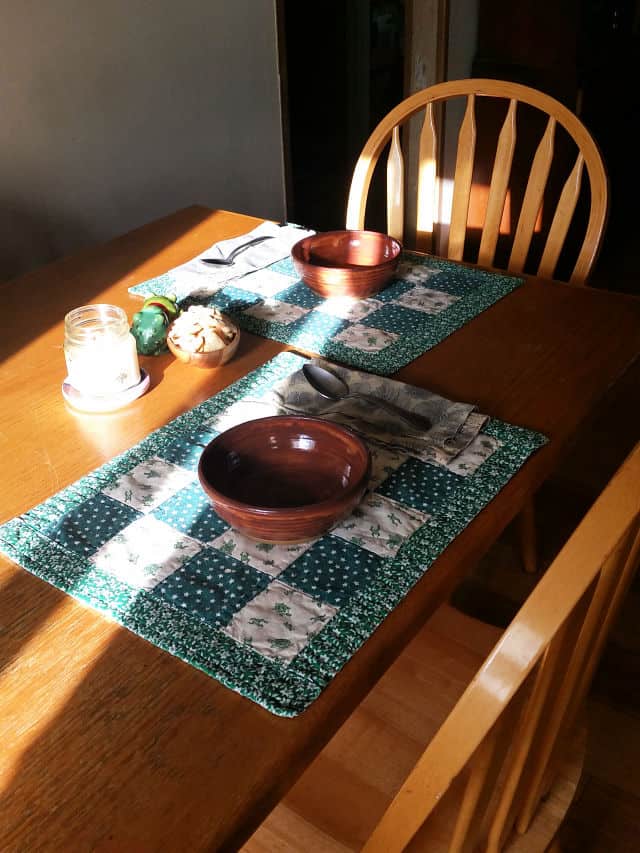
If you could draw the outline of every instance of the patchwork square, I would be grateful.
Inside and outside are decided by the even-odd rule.
[[[172,605],[196,614],[205,621],[215,626],[221,626],[227,624],[236,612],[270,584],[270,577],[221,553],[205,548],[155,587],[153,594],[159,596]]]
[[[268,269],[263,269],[245,276],[236,280],[236,285],[239,290],[247,290],[264,298],[270,298],[283,291],[287,290],[296,280],[290,276]]]
[[[438,314],[460,299],[460,297],[420,285],[416,286],[406,291],[394,300],[394,303],[403,307],[433,315]]]
[[[273,400],[246,399],[233,404],[208,422],[208,427],[219,434],[240,424],[260,418],[280,414],[277,404]]]
[[[90,559],[93,564],[106,573],[113,575],[131,586],[149,591],[201,550],[202,546],[198,543],[151,516],[142,516],[104,544]]]
[[[351,515],[331,531],[332,535],[340,537],[362,548],[384,557],[393,557],[405,541],[421,526],[429,519],[428,515],[415,509],[410,508],[377,493],[367,495]]]
[[[192,472],[196,473],[200,457],[205,447],[216,435],[217,431],[213,429],[203,429],[187,433],[166,444],[157,455],[166,461]]]
[[[445,466],[450,471],[461,476],[468,476],[472,474],[502,445],[500,441],[486,434],[480,433],[472,441],[467,448]]]
[[[358,321],[381,307],[383,303],[378,300],[372,298],[368,299],[359,299],[354,297],[342,296],[337,296],[324,299],[317,309],[320,312],[354,322]]]
[[[266,322],[273,322],[285,325],[291,324],[305,315],[309,310],[299,306],[273,299],[269,299],[245,309],[244,314]]]
[[[447,509],[453,497],[464,482],[460,475],[444,467],[431,464],[425,464],[414,458],[409,458],[379,487],[378,494],[391,497],[403,504],[418,511],[430,514]]]
[[[76,508],[65,514],[59,521],[44,529],[43,533],[74,552],[86,556],[93,554],[99,547],[134,521],[140,517],[140,513],[131,507],[126,506],[102,493],[98,493]]]
[[[345,328],[334,336],[333,340],[341,343],[350,348],[357,349],[366,352],[379,352],[392,344],[398,339],[399,335],[377,328],[366,326],[360,323],[356,323]],[[376,315],[381,312],[376,312]]]
[[[275,579],[267,588],[235,614],[232,620],[223,631],[238,642],[249,645],[253,650],[268,658],[289,664],[337,613],[337,609],[329,604],[319,602],[302,592],[297,591]]]
[[[276,577],[311,546],[314,540],[304,543],[285,545],[257,542],[248,538],[235,529],[230,528],[211,542],[211,546],[243,563],[249,564],[255,568],[272,576]]]
[[[227,283],[224,288],[218,291],[206,300],[206,304],[210,306],[217,307],[220,311],[233,315],[241,313],[247,307],[260,303],[262,298],[259,295]],[[195,304],[203,304],[203,299],[195,300]],[[180,307],[188,307],[189,302],[188,300]]]
[[[386,302],[383,308],[367,317],[361,322],[364,327],[370,326],[384,330],[397,338],[401,336],[409,338],[415,334],[420,322],[418,318],[425,314],[416,314],[415,310],[395,304],[396,300],[392,302]]]
[[[379,556],[337,537],[329,536],[318,541],[280,575],[279,580],[316,598],[335,606],[344,606],[353,595],[364,589],[384,567],[385,561]]]
[[[152,456],[145,461],[138,464],[129,472],[116,480],[114,484],[104,489],[103,493],[115,499],[144,513],[148,513],[186,485],[194,480],[194,473],[170,463],[156,456]]]
[[[435,277],[443,274],[440,269],[419,263],[409,262],[401,262],[396,273],[397,277],[407,282],[419,284]]]
[[[380,485],[399,467],[409,458],[407,454],[383,445],[372,442],[368,442],[368,446],[371,454],[371,473],[368,486],[370,491],[374,491]]]
[[[301,281],[294,279],[295,283],[293,283],[285,290],[278,294],[277,298],[281,301],[309,309],[313,309],[319,306],[324,302],[323,298],[310,289]]]
[[[217,515],[199,482],[193,482],[172,497],[153,512],[153,516],[159,520],[194,539],[204,543],[209,542],[217,537],[230,527]]]

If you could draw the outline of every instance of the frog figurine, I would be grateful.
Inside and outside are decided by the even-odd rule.
[[[176,303],[176,297],[173,293],[166,296],[158,295],[151,295],[144,302],[141,310],[135,313],[132,321],[131,332],[136,341],[137,352],[142,355],[159,355],[167,351],[166,339],[168,326],[181,312]]]

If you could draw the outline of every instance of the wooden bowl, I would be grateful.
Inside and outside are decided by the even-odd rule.
[[[234,328],[235,332],[235,336],[231,342],[220,349],[203,352],[192,352],[181,347],[170,339],[170,334],[173,323],[170,325],[167,331],[167,345],[169,349],[178,360],[184,363],[200,368],[210,369],[219,367],[225,364],[232,358],[236,351],[240,340],[240,329],[225,315],[224,319],[226,323]]]
[[[382,290],[393,276],[398,264],[402,247],[398,241],[388,235],[372,231],[345,230],[320,233],[303,239],[293,246],[291,254],[294,267],[305,284],[323,297],[342,296],[365,298]]]
[[[348,429],[321,419],[295,416],[274,416],[251,421],[229,429],[211,441],[201,455],[198,470],[199,479],[217,514],[237,530],[254,539],[265,542],[290,543],[303,542],[323,534],[353,510],[363,496],[370,473],[370,455],[366,444]]]

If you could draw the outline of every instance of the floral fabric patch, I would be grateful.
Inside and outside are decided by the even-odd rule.
[[[405,541],[428,520],[429,516],[419,511],[411,509],[379,494],[368,494],[350,516],[332,530],[332,534],[340,537],[360,547],[384,557],[393,557]]]
[[[329,604],[318,602],[311,597],[275,580],[270,585],[237,613],[224,631],[236,641],[248,645],[260,654],[287,663],[291,662],[297,655],[325,626],[337,614],[337,609]]]
[[[104,544],[90,559],[94,565],[133,587],[150,590],[167,577],[181,567],[184,563],[201,550],[201,545],[188,537],[181,534],[168,525],[150,516],[143,516]]]
[[[433,315],[438,314],[460,299],[460,297],[420,285],[416,286],[406,291],[394,300],[395,303],[403,307]]]
[[[483,462],[487,460],[501,445],[498,440],[490,436],[481,433],[472,440],[468,447],[446,465],[447,469],[461,476],[468,476],[476,472]]]
[[[250,539],[235,529],[228,529],[225,533],[213,540],[211,546],[243,563],[248,564],[272,576],[276,577],[312,545],[313,540],[300,544],[282,545],[258,542]]]
[[[136,466],[128,473],[119,478],[113,485],[102,490],[105,494],[127,505],[145,513],[150,512],[194,479],[193,473],[172,464],[156,456],[153,456]]]
[[[303,317],[310,310],[299,306],[273,299],[269,299],[248,308],[244,312],[244,313],[257,319],[287,325],[293,323]]]
[[[319,312],[343,319],[357,322],[363,318],[376,311],[381,307],[383,303],[373,298],[365,299],[361,299],[343,296],[344,297],[331,297],[324,300],[318,307]]]
[[[397,340],[398,336],[394,333],[375,328],[371,328],[358,323],[356,323],[345,328],[334,336],[334,341],[342,343],[348,347],[371,353],[378,352],[388,347]]]

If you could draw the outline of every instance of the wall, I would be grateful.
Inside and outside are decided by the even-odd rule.
[[[279,219],[284,216],[284,203],[275,14],[272,0],[95,0],[0,1],[0,93],[0,281],[81,247],[102,241],[186,205],[198,203]]]

